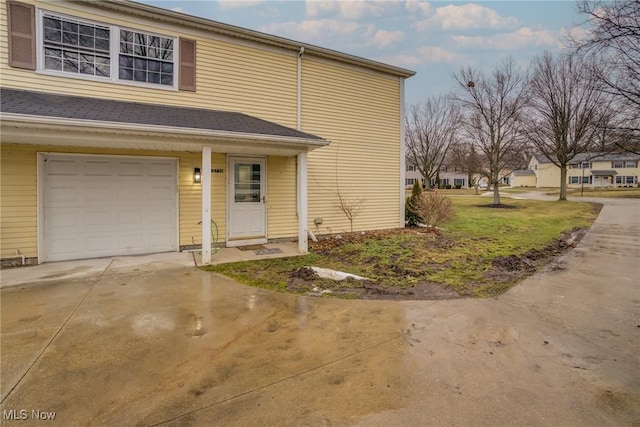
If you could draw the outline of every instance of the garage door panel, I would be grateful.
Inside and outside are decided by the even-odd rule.
[[[78,199],[78,194],[79,188],[75,185],[68,184],[66,185],[58,185],[50,187],[48,194],[45,198],[45,201],[51,206],[68,206],[69,203],[75,203]]]
[[[48,231],[52,233],[62,233],[72,231],[78,227],[79,221],[79,212],[68,209],[50,209],[48,217],[49,223]]]
[[[165,211],[160,211],[157,210],[149,212],[148,223],[152,226],[156,226],[171,227],[175,216],[173,212]]]
[[[112,216],[110,213],[103,210],[98,210],[94,211],[87,211],[84,216],[84,225],[90,227],[96,232],[96,227],[105,228],[111,227],[112,223]]]
[[[71,160],[62,160],[50,159],[48,162],[48,168],[49,170],[48,175],[52,177],[61,176],[77,176],[79,173],[79,165],[77,161]]]
[[[163,202],[174,199],[170,196],[175,190],[175,186],[171,185],[167,185],[163,186],[150,186],[148,196],[151,203],[156,203]]]
[[[132,233],[118,236],[118,248],[120,252],[127,253],[138,253],[145,249],[145,236],[141,233],[136,234]]]
[[[91,203],[97,206],[109,205],[113,199],[112,195],[113,191],[113,184],[99,184],[87,183],[83,191],[83,200]]]
[[[165,246],[171,243],[167,237],[166,233],[156,233],[149,236],[151,245],[156,246]]]
[[[95,256],[100,256],[99,254],[109,251],[113,250],[112,240],[112,236],[86,236],[81,241],[87,253],[97,255]]]
[[[59,238],[55,240],[49,240],[45,246],[47,250],[47,253],[54,253],[61,257],[72,256],[76,251],[77,243],[77,239],[73,238]]]
[[[113,166],[112,162],[104,161],[87,161],[85,169],[85,176],[90,177],[109,176],[113,176]]]
[[[144,175],[144,167],[142,162],[134,161],[120,161],[117,166],[117,175],[124,177],[140,177]]]
[[[121,187],[116,190],[116,201],[123,202],[128,202],[132,201],[142,205],[147,198],[146,195],[146,187],[143,182],[139,182],[139,187]]]
[[[143,225],[143,217],[144,213],[140,210],[123,210],[118,213],[118,226],[139,226]]]
[[[44,164],[44,177],[42,198],[44,205],[43,260],[48,261],[171,251],[177,250],[177,165],[174,159],[125,158],[110,156],[47,155]]]
[[[166,177],[171,179],[175,176],[174,165],[169,162],[154,162],[149,165],[149,176],[154,177]]]

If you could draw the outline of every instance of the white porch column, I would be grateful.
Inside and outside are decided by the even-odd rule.
[[[201,240],[202,242],[202,258],[201,260],[202,264],[209,264],[211,261],[211,180],[211,147],[205,145],[202,150],[202,168],[201,172],[202,192],[202,228],[201,232],[202,236]]]
[[[308,229],[307,212],[308,208],[307,203],[307,152],[302,152],[297,155],[297,161],[298,165],[297,172],[297,196],[298,206],[299,250],[300,253],[308,253]]]

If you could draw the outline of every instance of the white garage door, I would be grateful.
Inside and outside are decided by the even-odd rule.
[[[172,251],[177,250],[177,164],[175,159],[131,157],[44,154],[42,193],[43,206],[43,261],[54,261],[120,255],[125,255]]]

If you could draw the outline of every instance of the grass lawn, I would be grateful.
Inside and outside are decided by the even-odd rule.
[[[584,188],[583,197],[612,198],[640,198],[640,188],[597,188],[599,189]],[[566,194],[570,197],[581,197],[581,190],[578,188],[569,188]],[[558,191],[553,195],[559,194],[559,189]]]
[[[206,270],[220,273],[234,278],[245,284],[276,290],[305,294],[315,288],[331,290],[333,296],[364,298],[368,297],[415,299],[495,296],[502,293],[549,262],[549,256],[568,247],[561,236],[572,229],[590,227],[600,209],[592,204],[568,202],[545,202],[509,199],[502,201],[516,208],[502,209],[479,207],[490,202],[485,197],[456,197],[452,200],[456,211],[456,219],[437,232],[418,228],[349,234],[337,238],[329,237],[311,245],[311,253],[304,256],[207,266]],[[334,269],[366,277],[366,282],[351,280],[340,282],[312,277],[298,269],[305,266],[314,266]]]

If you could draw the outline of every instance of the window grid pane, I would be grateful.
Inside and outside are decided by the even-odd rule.
[[[174,81],[173,46],[173,39],[127,30],[120,30],[120,38],[119,79],[137,81],[146,83],[166,85],[172,86]]]
[[[110,31],[108,27],[74,20],[53,15],[43,15],[44,39],[44,69],[62,71],[77,74],[91,75],[105,77],[109,77],[110,73],[109,62],[109,37]]]

